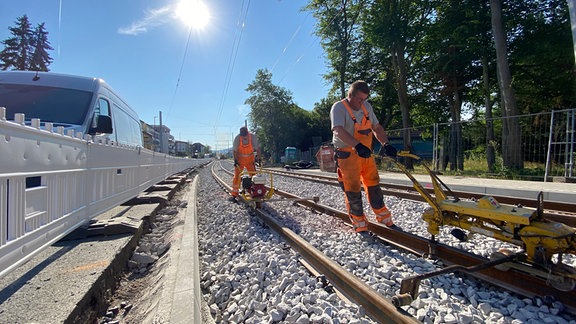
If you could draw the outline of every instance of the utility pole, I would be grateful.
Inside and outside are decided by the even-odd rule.
[[[156,142],[158,141],[157,131],[157,127],[156,120],[158,117],[159,116],[154,116],[153,131],[153,140],[152,147],[153,151],[157,152],[157,146]]]
[[[162,115],[162,111],[159,111],[159,115],[160,133],[160,151],[161,153],[165,153],[164,147],[163,134],[164,130],[163,132]]]

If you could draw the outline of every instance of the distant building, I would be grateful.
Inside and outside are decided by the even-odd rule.
[[[140,121],[142,128],[144,147],[153,151],[165,153],[175,155],[176,151],[175,147],[174,138],[170,133],[170,128],[164,125],[150,125],[144,122],[145,121]]]
[[[203,155],[205,152],[206,146],[200,143],[193,143],[190,149],[193,157],[197,158],[203,156]]]
[[[188,142],[180,141],[174,141],[174,145],[175,155],[178,156],[188,156],[190,152],[190,146]]]
[[[167,135],[168,139],[168,152],[170,155],[174,155],[176,154],[175,145],[175,137],[168,133]]]
[[[171,155],[182,156],[203,157],[207,153],[208,147],[200,143],[191,144],[188,142],[176,140],[170,133],[170,128],[164,125],[150,125],[142,121],[140,121],[142,128],[144,147],[153,151],[166,153]]]
[[[143,137],[144,148],[155,151],[159,148],[159,144],[158,135],[154,128],[150,125],[144,122],[145,121],[141,121],[140,120],[142,129]]]
[[[171,141],[173,146],[173,137],[170,133],[170,128],[164,125],[153,125],[152,127],[154,130],[154,135],[156,136],[155,143],[157,139],[158,145],[154,147],[154,151],[170,154],[170,143]]]

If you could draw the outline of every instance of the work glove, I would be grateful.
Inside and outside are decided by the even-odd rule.
[[[238,160],[235,159],[234,162],[234,167],[240,166],[239,165],[239,164]]]
[[[369,158],[371,155],[371,150],[367,147],[361,143],[359,143],[354,147],[358,155],[363,158]]]
[[[397,150],[391,145],[387,143],[386,143],[384,144],[383,144],[379,152],[379,155],[384,156],[392,157],[396,157],[397,155]]]

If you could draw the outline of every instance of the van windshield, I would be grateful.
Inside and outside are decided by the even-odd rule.
[[[30,85],[0,83],[0,107],[6,107],[6,118],[13,121],[15,113],[24,113],[27,121],[33,118],[38,118],[43,122],[48,122],[78,125],[82,125],[89,110],[92,97],[92,93],[87,91],[53,87]]]

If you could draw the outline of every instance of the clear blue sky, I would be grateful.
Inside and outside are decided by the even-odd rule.
[[[17,18],[26,13],[33,27],[43,22],[49,34],[48,38],[54,50],[50,52],[53,62],[49,68],[54,72],[102,78],[114,88],[138,113],[141,119],[150,124],[159,123],[158,114],[162,110],[163,121],[177,140],[203,143],[215,149],[227,148],[247,118],[249,108],[243,104],[250,95],[244,90],[254,79],[258,69],[266,68],[273,73],[273,83],[292,92],[295,103],[307,110],[312,110],[315,103],[326,96],[328,87],[322,77],[326,70],[326,62],[318,38],[313,34],[316,21],[308,12],[300,11],[308,0],[203,0],[210,13],[210,22],[202,29],[190,28],[174,14],[179,0],[115,0],[99,1],[77,0],[1,0],[0,5],[0,41],[12,36],[8,28],[14,26]]]

